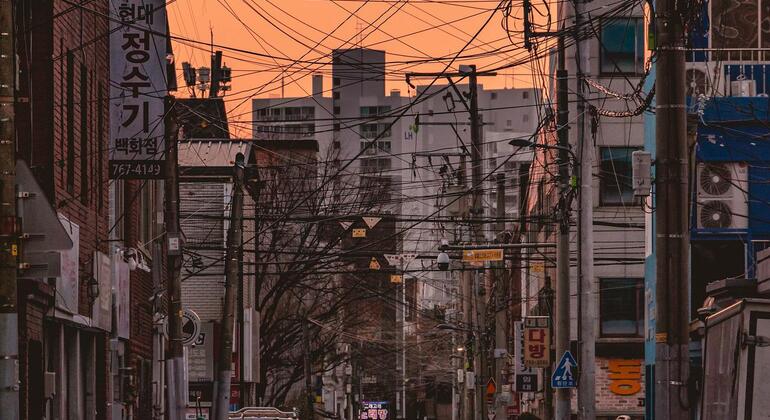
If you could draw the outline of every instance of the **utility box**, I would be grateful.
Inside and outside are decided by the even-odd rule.
[[[644,151],[639,150],[632,152],[632,178],[634,193],[635,196],[640,196],[645,197],[650,195],[652,183],[651,174],[651,153]]]
[[[468,192],[466,186],[456,185],[452,185],[448,187],[444,197],[444,205],[446,206],[446,210],[449,216],[456,217],[464,217],[468,216]]]
[[[770,299],[742,299],[730,306],[708,317],[705,322],[705,334],[703,350],[704,368],[703,390],[701,398],[700,409],[703,420],[756,420],[770,418],[770,398],[768,398],[767,385],[770,374]]]

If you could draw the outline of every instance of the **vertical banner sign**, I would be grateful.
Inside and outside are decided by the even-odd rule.
[[[159,179],[164,177],[164,98],[167,94],[167,14],[164,0],[110,0],[110,77],[111,81],[110,98],[110,179]]]
[[[526,366],[524,358],[524,337],[523,322],[517,320],[514,324],[514,355],[515,391],[520,392],[538,392],[538,376],[534,369]]]
[[[549,317],[538,316],[534,317],[524,317],[524,362],[526,367],[545,368],[550,366],[550,332]]]

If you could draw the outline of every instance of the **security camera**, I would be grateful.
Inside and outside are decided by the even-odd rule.
[[[446,271],[449,269],[450,263],[450,259],[449,255],[445,252],[440,252],[438,255],[437,259],[437,263],[438,267],[441,271]]]

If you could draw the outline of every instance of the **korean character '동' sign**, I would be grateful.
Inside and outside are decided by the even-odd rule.
[[[541,317],[525,317],[523,325],[524,329],[524,344],[523,348],[524,356],[524,363],[526,367],[544,368],[550,366],[550,325],[548,317]]]
[[[110,77],[112,81],[110,98],[110,179],[155,179],[163,177],[164,137],[164,98],[167,94],[167,14],[164,0],[110,0]]]

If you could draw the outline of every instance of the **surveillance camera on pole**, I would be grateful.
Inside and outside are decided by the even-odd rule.
[[[446,252],[449,244],[447,239],[442,239],[439,248],[440,252],[437,257],[437,263],[439,270],[443,271],[447,271],[449,269],[451,260],[449,256]]]

